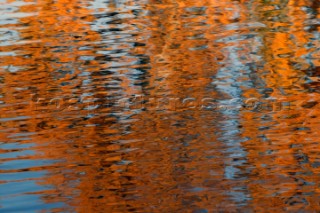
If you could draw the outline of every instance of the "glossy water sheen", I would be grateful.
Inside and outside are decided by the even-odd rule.
[[[320,42],[320,4],[318,0],[138,0],[0,0],[0,212],[192,212],[196,213],[215,212],[320,212]],[[258,107],[248,107],[247,102],[253,98],[261,102]]]

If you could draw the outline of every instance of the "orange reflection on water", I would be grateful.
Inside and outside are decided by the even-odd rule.
[[[243,211],[248,212],[319,211],[319,180],[318,115],[319,27],[319,4],[314,1],[197,1],[74,1],[56,0],[58,1],[20,2],[12,1],[1,5],[5,12],[0,22],[3,39],[0,44],[1,90],[0,115],[0,189],[5,188],[0,205],[3,211],[26,209],[31,211],[74,212],[228,212]],[[210,99],[215,106],[232,105],[229,109],[195,107],[193,100]],[[251,98],[270,104],[258,109],[245,108],[245,102]],[[179,106],[171,107],[170,99]]]

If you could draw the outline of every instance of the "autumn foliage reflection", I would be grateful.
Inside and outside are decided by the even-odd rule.
[[[319,124],[318,120],[320,101],[318,86],[319,61],[319,3],[313,0],[285,1],[188,1],[104,1],[58,0],[33,2],[25,1],[13,6],[16,10],[2,19],[8,39],[0,40],[1,99],[0,155],[11,156],[2,158],[6,169],[0,169],[0,175],[11,174],[21,183],[35,181],[40,188],[25,199],[36,204],[32,195],[39,195],[40,203],[34,210],[49,209],[53,212],[222,212],[251,211],[256,212],[319,211]],[[39,177],[30,177],[31,172],[46,172]],[[16,160],[23,166],[9,166]],[[13,182],[0,179],[0,185]],[[29,191],[22,188],[19,196]],[[9,191],[6,200],[12,202]],[[32,150],[32,155],[23,153]],[[33,160],[40,163],[28,164]]]

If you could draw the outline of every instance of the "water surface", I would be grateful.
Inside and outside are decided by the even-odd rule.
[[[278,212],[320,212],[320,148],[319,144],[320,88],[320,3],[316,0],[238,0],[206,0],[202,1],[180,0],[57,0],[53,1],[45,0],[0,0],[0,212]]]

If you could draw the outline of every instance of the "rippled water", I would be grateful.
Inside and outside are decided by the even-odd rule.
[[[320,92],[320,2],[316,0],[206,0],[202,1],[180,0],[38,0],[0,0],[0,212],[192,212],[196,213],[215,212],[320,212],[320,206]]]

